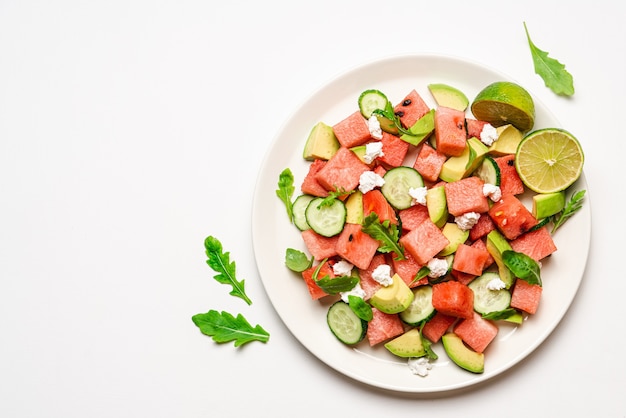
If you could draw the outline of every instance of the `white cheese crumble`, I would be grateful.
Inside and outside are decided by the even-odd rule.
[[[372,138],[380,140],[383,137],[382,130],[380,123],[376,115],[372,115],[368,120],[368,127],[370,134]]]
[[[500,187],[489,183],[485,183],[483,186],[483,194],[485,197],[489,197],[493,202],[498,202],[501,198],[502,195]]]
[[[367,171],[362,173],[359,179],[359,190],[362,194],[372,190],[376,187],[382,187],[385,182],[383,178],[379,175],[373,171]]]
[[[352,270],[354,266],[350,263],[344,260],[340,260],[340,261],[334,264],[333,267],[333,271],[336,276],[350,276],[352,272]]]
[[[425,377],[428,375],[433,366],[427,357],[420,357],[418,358],[408,358],[408,364],[409,368],[413,374]]]
[[[349,296],[354,296],[359,297],[363,299],[365,298],[365,292],[362,288],[359,282],[350,290],[345,292],[340,292],[341,298],[342,300],[347,303],[349,302]]]
[[[386,287],[392,284],[393,280],[391,274],[391,267],[386,264],[380,264],[372,273],[372,279],[374,280],[383,286]]]
[[[506,284],[498,277],[491,280],[486,284],[487,289],[492,290],[500,290],[505,288]]]
[[[427,187],[421,187],[417,188],[409,188],[408,192],[411,197],[413,198],[412,203],[413,205],[417,204],[426,205],[426,203]]]
[[[455,222],[461,230],[468,230],[472,228],[478,221],[480,217],[480,214],[475,212],[469,212],[459,216],[455,216]]]
[[[437,258],[433,258],[428,262],[427,266],[430,271],[428,275],[429,277],[434,278],[440,277],[446,274],[448,270],[448,263],[445,259]]]
[[[498,134],[496,128],[491,125],[492,124],[487,123],[483,127],[480,134],[480,140],[487,146],[491,146],[498,138]]]
[[[366,150],[365,154],[363,158],[366,163],[369,164],[373,162],[375,158],[380,157],[385,155],[382,150],[383,144],[379,140],[374,142],[370,142],[366,144]]]

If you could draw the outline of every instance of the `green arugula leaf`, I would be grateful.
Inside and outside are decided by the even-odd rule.
[[[419,332],[422,344],[426,352],[426,356],[431,360],[436,360],[438,359],[438,355],[436,353],[432,348],[432,342],[422,335],[423,325],[419,330]]]
[[[215,280],[223,284],[228,284],[232,286],[231,295],[242,299],[250,306],[252,302],[245,293],[244,284],[245,280],[238,281],[236,278],[236,267],[235,262],[230,262],[230,252],[224,252],[220,241],[212,236],[205,238],[204,244],[206,251],[207,259],[206,263],[218,274],[214,276]]]
[[[336,187],[335,191],[330,191],[326,197],[322,200],[318,206],[318,209],[327,206],[332,206],[336,199],[337,201],[340,197],[354,193],[356,190],[347,191],[341,187]]]
[[[353,295],[348,295],[348,301],[349,305],[353,312],[361,319],[370,322],[373,318],[373,314],[371,306],[360,297]]]
[[[399,243],[399,231],[397,225],[391,224],[389,220],[386,220],[381,223],[376,213],[373,212],[365,218],[363,223],[362,230],[373,238],[379,241],[379,246],[378,251],[384,253],[395,252],[399,260],[405,259],[404,250]]]
[[[534,65],[535,72],[544,80],[546,87],[550,88],[553,92],[560,95],[572,96],[574,93],[573,77],[558,60],[549,57],[547,52],[541,50],[532,42],[525,21],[524,26]]]
[[[534,259],[523,253],[510,250],[505,250],[502,254],[503,263],[508,267],[515,276],[531,284],[536,284],[540,286],[542,285],[540,274],[540,268],[538,263]]]
[[[583,200],[586,190],[582,190],[577,192],[573,194],[570,200],[562,211],[552,216],[551,219],[553,222],[552,234],[572,216],[578,211],[582,208]]]
[[[211,337],[218,343],[224,343],[234,341],[235,348],[254,340],[266,343],[269,339],[269,333],[259,325],[252,327],[246,319],[239,313],[236,318],[232,314],[225,312],[219,312],[211,309],[209,312],[193,315],[192,320],[202,333]]]
[[[483,319],[498,320],[504,320],[508,318],[517,313],[517,311],[513,308],[508,308],[501,311],[497,311],[491,312],[481,315]]]
[[[315,283],[325,292],[331,295],[337,294],[341,292],[346,292],[354,288],[355,285],[359,282],[359,278],[354,276],[340,276],[333,278],[329,278],[331,277],[327,275],[320,279],[315,279]]]
[[[431,271],[429,267],[425,266],[422,266],[418,271],[415,276],[411,282],[411,284],[413,284],[423,278],[427,276],[430,272]]]
[[[306,270],[312,266],[313,260],[312,256],[310,260],[304,252],[290,248],[287,248],[285,256],[285,265],[292,271],[300,273]]]
[[[276,190],[276,194],[281,201],[285,204],[286,209],[290,222],[293,222],[294,215],[293,214],[293,204],[292,200],[293,194],[295,190],[294,183],[294,176],[289,168],[285,168],[279,175],[278,185],[278,189]]]

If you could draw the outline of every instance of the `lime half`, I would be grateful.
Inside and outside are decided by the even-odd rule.
[[[534,102],[530,94],[522,87],[515,83],[504,81],[498,81],[487,86],[478,93],[471,106],[471,113],[479,120],[486,121],[496,127],[508,124],[512,125],[522,132],[527,132],[531,130],[534,124],[535,112]]]
[[[578,140],[571,134],[564,130],[556,128],[546,128],[528,134],[520,143],[516,153],[515,163],[516,169],[523,183],[530,189],[538,193],[551,193],[564,190],[574,183],[582,173],[584,158],[583,150]]]

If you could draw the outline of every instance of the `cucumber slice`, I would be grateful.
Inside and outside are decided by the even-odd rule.
[[[486,314],[492,312],[498,312],[506,309],[510,307],[511,297],[510,291],[505,288],[498,290],[492,290],[487,287],[492,280],[500,278],[498,274],[494,272],[486,272],[474,279],[468,286],[474,293],[474,310],[481,314]]]
[[[345,344],[350,345],[358,343],[365,337],[368,323],[357,316],[347,303],[340,300],[331,305],[327,313],[327,322],[331,331],[336,338]]]
[[[496,186],[500,186],[501,180],[501,175],[500,170],[497,164],[493,158],[489,155],[485,155],[482,164],[474,171],[473,175],[478,177],[482,179],[485,183],[492,184]]]
[[[347,213],[344,203],[338,199],[332,199],[330,204],[320,205],[326,198],[317,197],[310,201],[305,211],[305,217],[306,221],[313,231],[325,237],[331,237],[340,233],[343,229],[345,224]]]
[[[358,101],[359,109],[362,115],[367,119],[369,119],[374,111],[379,109],[383,111],[386,107],[388,101],[387,97],[383,93],[378,90],[371,89],[365,91],[360,94]]]
[[[308,205],[315,197],[315,196],[304,194],[296,198],[293,204],[293,209],[294,223],[297,228],[301,231],[307,230],[311,228],[310,227],[307,222],[305,213]]]
[[[391,169],[385,173],[384,177],[385,183],[381,188],[381,192],[387,200],[395,209],[400,210],[406,209],[412,206],[413,199],[409,193],[409,189],[414,188],[419,188],[424,186],[423,178],[416,169],[408,166],[400,166]]]
[[[428,285],[417,286],[413,291],[414,295],[413,300],[407,309],[399,313],[399,315],[402,321],[410,325],[417,326],[429,320],[435,313],[435,309],[432,303],[432,286]]]

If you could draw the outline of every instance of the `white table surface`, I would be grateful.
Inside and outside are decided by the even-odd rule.
[[[614,205],[623,200],[624,102],[626,95],[625,13],[619,2],[493,1],[288,2],[274,1],[24,1],[0,0],[0,417],[212,417],[330,415],[335,416],[534,416],[626,416],[626,374],[623,314],[626,283],[621,263],[625,230]],[[579,138],[586,152],[585,170],[592,209],[592,240],[586,272],[569,312],[548,339],[519,365],[485,384],[458,392],[424,396],[381,391],[340,375],[313,356],[288,331],[271,305],[256,268],[251,238],[252,195],[261,161],[278,130],[300,103],[332,78],[360,64],[388,56],[426,52],[452,55],[475,60],[512,76],[548,106],[565,127]],[[231,344],[218,345],[195,328],[190,316],[211,309],[239,312],[271,332],[267,345],[255,342],[237,349]],[[208,234],[219,238],[237,265],[253,303],[249,308],[228,294],[229,288],[214,281],[205,260],[203,241]],[[568,99],[554,95],[534,72],[523,26],[525,20],[536,44],[567,65],[575,80],[576,94]]]

